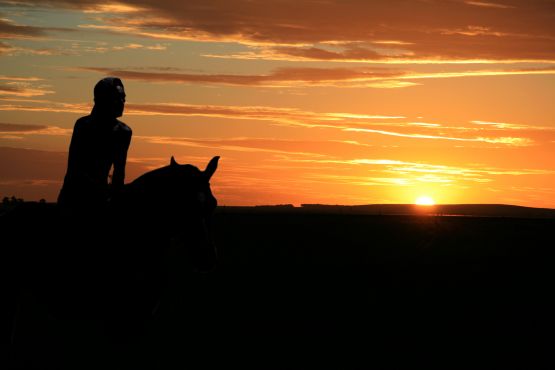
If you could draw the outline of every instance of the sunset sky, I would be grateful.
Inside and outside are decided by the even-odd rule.
[[[19,1],[0,1],[0,197],[15,195],[28,200],[55,200],[65,172],[68,146],[75,120],[91,111],[93,85],[104,76],[121,77],[127,92],[126,110],[121,120],[133,128],[126,181],[131,181],[145,171],[168,164],[172,154],[178,162],[204,167],[212,156],[221,155],[220,166],[211,183],[213,192],[221,205],[326,203],[333,204],[410,203],[425,195],[440,203],[496,203],[555,208],[555,0],[380,0],[257,0]]]

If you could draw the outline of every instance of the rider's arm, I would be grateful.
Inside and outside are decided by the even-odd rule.
[[[114,161],[114,168],[112,180],[112,191],[118,191],[123,187],[125,178],[125,169],[128,149],[130,145],[131,140],[132,132],[130,128],[126,127],[126,130],[121,132],[121,141],[118,149],[115,156]]]
[[[67,171],[69,175],[73,177],[75,176],[79,177],[79,173],[82,172],[82,157],[84,143],[85,139],[84,134],[85,136],[83,125],[84,121],[78,119],[76,123],[75,123],[69,148],[68,161],[68,166]]]

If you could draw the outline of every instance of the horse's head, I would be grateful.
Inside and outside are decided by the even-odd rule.
[[[183,240],[186,244],[190,244],[189,250],[196,265],[204,270],[212,267],[216,261],[215,249],[212,243],[211,234],[211,217],[218,204],[210,189],[210,180],[218,167],[219,156],[214,156],[203,171],[194,166],[188,164],[182,165],[178,164],[172,156],[169,167],[169,176],[170,180],[167,184],[169,188],[167,190],[173,199],[170,206],[172,219],[170,223],[177,232],[177,237]]]
[[[155,234],[183,242],[191,253],[196,265],[202,269],[210,268],[215,262],[215,250],[212,243],[210,229],[212,215],[218,203],[210,190],[210,180],[217,169],[219,156],[212,158],[204,170],[200,170],[195,166],[188,164],[181,165],[172,157],[169,165],[155,170],[145,174],[128,185],[124,207],[132,219],[139,221],[135,223],[146,234]]]
[[[210,161],[203,172],[196,167],[188,164],[182,165],[178,164],[172,156],[168,168],[168,178],[165,187],[166,195],[170,195],[171,201],[167,203],[170,207],[174,216],[190,218],[202,218],[206,219],[210,217],[214,211],[217,205],[217,200],[213,195],[210,188],[210,180],[216,171],[218,164],[219,156],[215,156]]]

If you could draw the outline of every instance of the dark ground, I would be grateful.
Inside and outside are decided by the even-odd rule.
[[[255,212],[220,209],[214,220],[214,238],[219,252],[220,262],[213,272],[201,275],[182,268],[183,262],[179,252],[165,258],[172,278],[157,315],[135,334],[107,336],[103,322],[77,319],[58,320],[44,315],[31,291],[24,291],[21,300],[22,307],[14,344],[8,347],[9,364],[14,367],[123,368],[168,368],[345,369],[550,369],[555,367],[554,269],[555,219],[410,216],[381,216]]]

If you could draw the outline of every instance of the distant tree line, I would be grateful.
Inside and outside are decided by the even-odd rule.
[[[5,196],[2,201],[2,205],[5,206],[12,206],[24,203],[24,199],[20,198],[18,198],[14,195],[10,196],[12,197]]]
[[[2,202],[0,206],[0,210],[2,214],[3,213],[13,209],[20,205],[25,203],[25,199],[19,198],[14,195],[10,196],[12,197],[5,196],[2,198]],[[44,198],[40,199],[38,203],[42,204],[46,204],[46,200]]]

